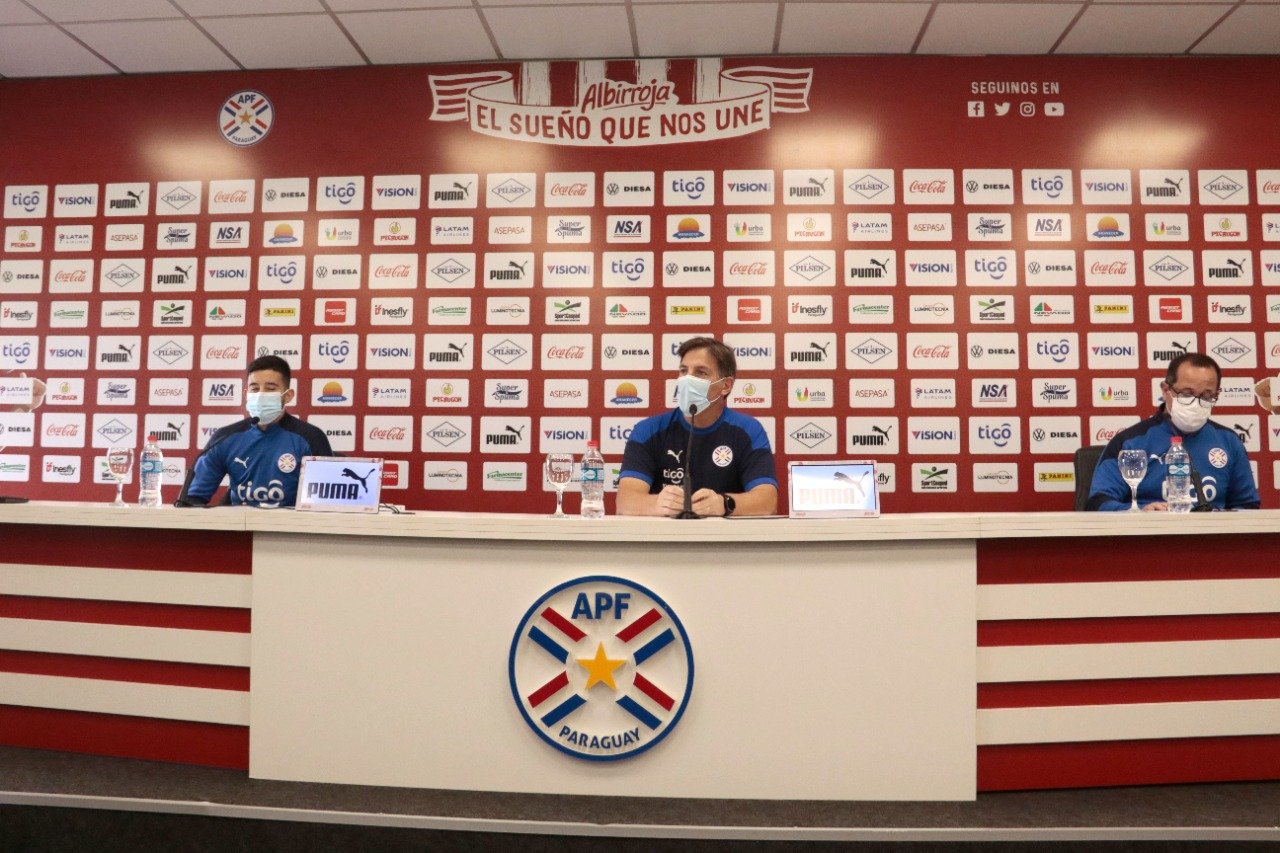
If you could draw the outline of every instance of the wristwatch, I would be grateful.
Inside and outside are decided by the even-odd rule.
[[[736,503],[733,497],[726,493],[722,493],[721,496],[724,503],[724,508],[723,517],[728,518],[733,514],[736,508]]]

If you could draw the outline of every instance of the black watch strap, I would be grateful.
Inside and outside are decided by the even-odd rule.
[[[721,496],[724,503],[724,508],[723,517],[730,517],[736,509],[736,502],[732,496],[726,493],[722,493]]]

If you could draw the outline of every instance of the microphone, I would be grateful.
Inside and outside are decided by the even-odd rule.
[[[698,410],[697,403],[690,403],[688,411],[689,418],[688,431],[688,437],[684,460],[684,476],[683,481],[684,503],[683,510],[674,518],[681,519],[697,519],[702,518],[692,510],[691,456],[694,433],[693,419]]]

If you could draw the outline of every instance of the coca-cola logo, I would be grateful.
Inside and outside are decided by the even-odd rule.
[[[932,180],[930,181],[912,181],[909,188],[912,193],[935,194],[944,194],[947,190],[947,182],[942,180]]]
[[[1262,192],[1265,194],[1273,194],[1280,193],[1280,183],[1269,180],[1263,183]]]
[[[403,427],[371,427],[369,433],[368,440],[401,441],[405,439],[407,435],[407,430]]]
[[[1116,428],[1104,428],[1106,427],[1097,429],[1095,437],[1095,443],[1100,444],[1104,444],[1108,442],[1116,435],[1119,430]]]
[[[73,438],[79,436],[79,426],[76,424],[47,424],[45,433],[47,437],[60,437]]]
[[[220,191],[215,193],[213,199],[214,203],[233,204],[241,204],[246,202],[248,197],[246,190],[241,189],[229,192],[225,191]]]
[[[580,360],[585,358],[586,352],[585,347],[578,345],[564,347],[552,346],[548,347],[546,354],[547,359],[557,359]]]
[[[949,359],[951,356],[951,345],[938,344],[933,346],[916,346],[913,351],[913,357],[921,359]]]
[[[585,197],[587,193],[587,187],[586,183],[578,182],[571,184],[561,184],[557,182],[553,184],[549,190],[549,194],[554,197]]]
[[[755,262],[747,263],[735,262],[730,265],[729,269],[729,273],[736,275],[761,275],[766,273],[768,268],[764,262]]]
[[[1271,348],[1270,353],[1271,357],[1280,357],[1280,345],[1276,345]]]
[[[407,278],[410,274],[410,266],[407,264],[398,264],[396,265],[378,265],[375,269],[375,276],[379,278]]]
[[[1105,263],[1103,262],[1094,262],[1089,269],[1091,273],[1097,275],[1122,275],[1127,273],[1127,262],[1117,260]]]
[[[60,283],[83,283],[86,279],[86,273],[82,270],[74,270],[72,271],[60,271],[55,275],[54,280]]]
[[[210,346],[205,353],[205,358],[212,360],[233,360],[240,358],[240,350],[238,346],[230,346],[218,347]]]

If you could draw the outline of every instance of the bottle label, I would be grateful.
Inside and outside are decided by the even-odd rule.
[[[581,480],[584,484],[591,482],[597,482],[603,480],[603,474],[602,469],[598,468],[584,467],[581,474]]]
[[[141,474],[163,474],[163,462],[159,459],[147,459],[141,461]]]

